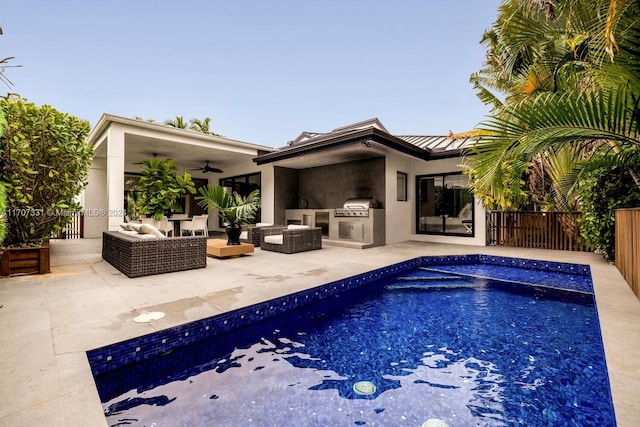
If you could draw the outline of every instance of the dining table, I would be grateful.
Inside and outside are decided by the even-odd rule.
[[[173,223],[173,235],[176,236],[181,236],[181,222],[184,221],[192,221],[193,217],[179,217],[177,218],[173,217],[169,217],[168,220],[169,221]]]

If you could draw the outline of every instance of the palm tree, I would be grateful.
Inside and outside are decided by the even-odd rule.
[[[211,130],[210,127],[211,118],[207,117],[203,121],[195,118],[191,119],[189,129],[192,130],[203,133],[208,134],[215,135],[219,135]]]
[[[164,124],[168,126],[177,128],[182,129],[187,129],[187,122],[185,121],[183,116],[176,116],[175,120],[170,119],[166,120],[165,120]]]
[[[640,78],[634,70],[640,69],[640,28],[637,20],[640,10],[639,2],[611,1],[601,0],[595,3],[583,1],[555,3],[554,20],[548,20],[546,13],[530,11],[531,2],[512,0],[501,5],[501,13],[493,29],[482,39],[489,44],[488,59],[480,73],[472,76],[472,81],[479,91],[479,97],[494,106],[494,116],[477,128],[478,141],[470,150],[470,164],[474,191],[488,200],[499,201],[501,205],[517,206],[523,203],[522,178],[536,154],[557,151],[564,145],[585,146],[604,140],[617,156],[627,151],[640,149],[639,120]],[[496,90],[505,96],[503,102],[491,90]],[[640,188],[640,180],[634,172],[636,183]]]

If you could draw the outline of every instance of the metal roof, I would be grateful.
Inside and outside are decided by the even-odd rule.
[[[454,138],[450,136],[404,135],[392,135],[377,118],[367,120],[337,128],[325,133],[304,131],[295,139],[288,142],[286,146],[269,153],[264,154],[253,160],[260,164],[270,162],[291,157],[295,155],[333,148],[346,144],[359,143],[368,143],[360,139],[375,137],[374,141],[393,149],[424,159],[454,157],[460,154],[460,150],[468,146],[472,142],[470,137]]]
[[[422,149],[429,150],[433,152],[459,150],[468,147],[471,142],[471,138],[467,137],[455,139],[448,136],[438,136],[416,135],[395,135],[399,138]]]

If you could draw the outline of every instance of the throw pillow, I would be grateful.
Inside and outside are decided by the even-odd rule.
[[[143,234],[149,234],[154,236],[158,238],[166,238],[166,236],[160,232],[157,228],[150,224],[141,224],[140,229],[139,227],[138,233]]]
[[[129,225],[131,228],[131,230],[138,232],[141,226],[141,224],[139,223],[129,223]]]

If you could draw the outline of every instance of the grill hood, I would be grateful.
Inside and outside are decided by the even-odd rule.
[[[375,208],[376,203],[375,198],[369,197],[362,198],[350,198],[345,201],[343,205],[343,209],[370,209]]]

